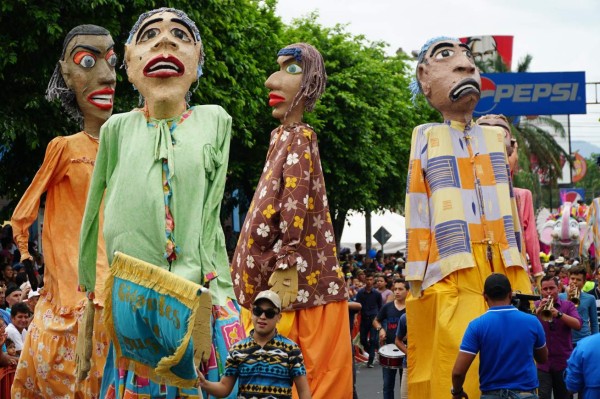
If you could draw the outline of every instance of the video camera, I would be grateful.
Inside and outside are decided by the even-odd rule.
[[[521,311],[529,314],[533,314],[533,308],[531,305],[530,301],[540,300],[540,296],[536,295],[532,295],[522,294],[517,291],[512,293],[511,304]]]

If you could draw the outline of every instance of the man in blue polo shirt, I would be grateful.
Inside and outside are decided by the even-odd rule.
[[[481,399],[503,399],[507,398],[538,399],[535,389],[539,386],[534,358],[538,363],[546,363],[548,355],[544,332],[538,319],[534,316],[521,312],[510,304],[512,293],[510,282],[505,275],[493,273],[487,278],[484,285],[484,297],[489,307],[485,314],[470,322],[464,335],[452,374],[452,394],[454,399],[468,398],[462,387],[467,372],[477,354],[480,353],[480,364],[479,371]]]

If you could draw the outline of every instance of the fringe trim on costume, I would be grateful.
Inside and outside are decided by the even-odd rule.
[[[116,251],[105,286],[107,290],[105,309],[105,325],[113,343],[116,352],[118,365],[140,375],[148,378],[157,383],[161,383],[189,389],[197,386],[196,378],[189,380],[180,377],[171,372],[171,368],[180,362],[188,347],[192,333],[199,304],[199,295],[210,295],[209,291],[201,286],[154,265]],[[122,278],[147,288],[152,289],[160,294],[173,296],[189,308],[191,313],[187,323],[187,330],[174,354],[163,358],[159,361],[155,369],[140,363],[123,355],[116,334],[113,317],[112,294],[114,278]]]

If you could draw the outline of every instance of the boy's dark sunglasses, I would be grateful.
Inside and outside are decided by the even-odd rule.
[[[252,311],[253,315],[257,317],[259,317],[264,313],[267,319],[271,319],[275,317],[275,316],[280,312],[275,309],[271,308],[265,309],[263,309],[257,306],[255,306]]]

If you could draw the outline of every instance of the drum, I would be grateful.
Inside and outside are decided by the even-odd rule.
[[[398,369],[402,368],[403,359],[405,355],[395,344],[388,344],[381,347],[378,352],[378,356],[380,365],[387,368]]]

